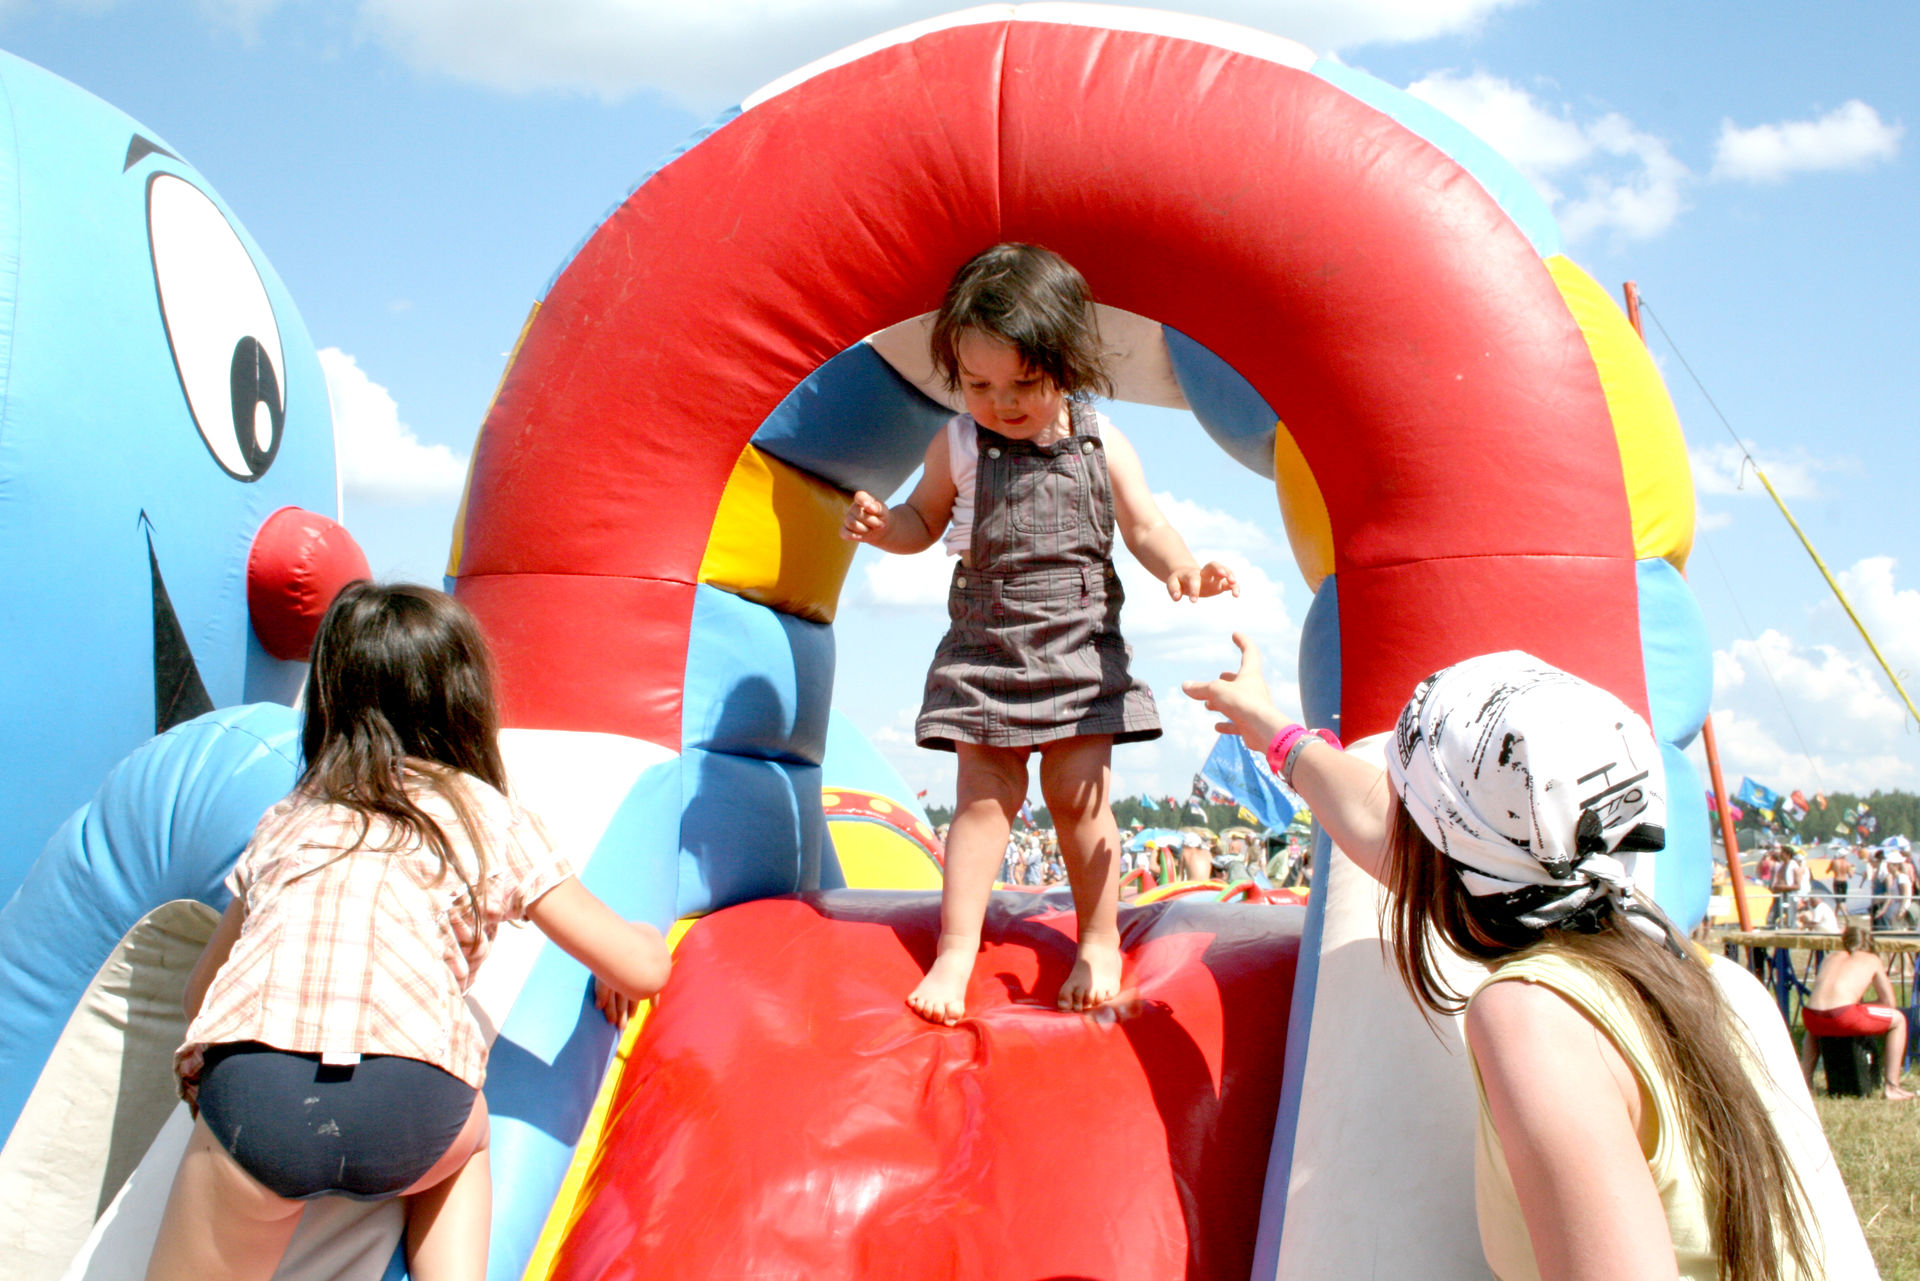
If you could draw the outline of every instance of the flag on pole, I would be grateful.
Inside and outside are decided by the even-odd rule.
[[[1297,807],[1288,797],[1262,761],[1255,758],[1238,735],[1219,735],[1196,781],[1201,779],[1231,796],[1264,827],[1276,829],[1285,828]]]
[[[1742,784],[1736,795],[1736,799],[1750,806],[1764,810],[1772,810],[1778,808],[1781,796],[1772,789],[1751,779],[1743,777]]]

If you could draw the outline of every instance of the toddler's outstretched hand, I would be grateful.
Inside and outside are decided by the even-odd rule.
[[[864,490],[855,493],[848,508],[841,533],[842,539],[859,542],[870,542],[884,534],[889,523],[890,512],[888,506]]]
[[[1196,600],[1229,591],[1237,597],[1241,591],[1232,570],[1220,562],[1210,561],[1206,565],[1176,570],[1167,576],[1166,583],[1171,599],[1177,601],[1188,599]]]

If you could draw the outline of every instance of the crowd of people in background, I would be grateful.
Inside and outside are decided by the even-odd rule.
[[[1143,869],[1158,884],[1167,881],[1218,881],[1231,885],[1248,879],[1279,887],[1305,887],[1311,875],[1311,848],[1296,837],[1237,828],[1217,835],[1202,829],[1140,839],[1138,824],[1133,831],[1123,833],[1122,876]],[[999,882],[1009,886],[1046,887],[1067,884],[1067,873],[1056,832],[1051,828],[1030,828],[1011,832],[999,872]],[[945,826],[938,833],[945,839]]]
[[[1771,927],[1793,926],[1816,932],[1839,932],[1848,914],[1868,917],[1877,930],[1912,930],[1920,927],[1920,895],[1916,895],[1917,874],[1908,838],[1898,835],[1877,846],[1767,847],[1760,850],[1748,878],[1750,883],[1766,887],[1773,894],[1766,924]],[[1823,859],[1823,868],[1813,865]]]

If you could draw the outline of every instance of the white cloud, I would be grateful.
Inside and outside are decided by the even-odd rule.
[[[1500,77],[1481,72],[1463,76],[1451,71],[1434,72],[1407,87],[1409,93],[1451,116],[1495,149],[1554,200],[1561,196],[1553,178],[1586,163],[1595,148],[1585,129],[1562,113],[1549,110],[1524,89]]]
[[[857,41],[962,7],[954,0],[569,0],[360,0],[360,25],[368,35],[420,70],[516,92],[555,90],[617,99],[644,90],[657,90],[695,110],[710,111],[728,105],[775,78]],[[1250,0],[1161,0],[1157,6],[1243,23],[1299,41],[1318,50],[1417,40],[1475,29],[1487,16],[1526,0]],[[273,0],[217,0],[223,4],[257,5]]]
[[[1712,532],[1729,527],[1733,519],[1731,512],[1716,510],[1712,511],[1697,508],[1695,524],[1696,529],[1703,532]]]
[[[955,561],[941,543],[937,542],[923,551],[912,555],[897,555],[862,548],[856,555],[866,563],[854,587],[853,602],[880,612],[943,612],[948,597],[949,583]]]
[[[1567,202],[1557,215],[1565,236],[1576,241],[1598,231],[1611,230],[1631,239],[1649,239],[1667,230],[1688,206],[1684,192],[1692,174],[1673,154],[1663,140],[1635,128],[1627,118],[1614,112],[1603,117],[1587,129],[1599,156],[1607,158],[1602,171],[1583,175],[1582,196]]]
[[[1865,645],[1850,637],[1843,645],[1805,644],[1776,629],[1767,629],[1756,638],[1739,640],[1714,654],[1714,721],[1728,787],[1747,775],[1780,790],[1866,791],[1920,786],[1920,733]],[[1906,672],[1920,666],[1920,590],[1898,587],[1893,559],[1875,556],[1858,562],[1837,577],[1891,664],[1911,688]]]
[[[337,456],[345,500],[397,505],[442,501],[459,493],[465,481],[466,461],[444,445],[422,443],[400,417],[397,404],[386,388],[372,381],[359,367],[355,357],[330,346],[318,351],[332,408]]]
[[[1582,124],[1565,106],[1551,107],[1511,81],[1481,71],[1466,75],[1441,70],[1409,85],[1408,92],[1449,114],[1496,149],[1527,177],[1549,202],[1566,237],[1575,241],[1606,230],[1631,239],[1648,239],[1667,230],[1687,207],[1686,191],[1692,176],[1663,140],[1636,128],[1625,116],[1613,112]]]
[[[1916,689],[1915,674],[1920,672],[1920,590],[1899,588],[1895,583],[1896,561],[1887,555],[1863,559],[1837,576],[1844,591],[1878,646],[1899,677],[1908,694],[1920,700],[1920,689]]]
[[[1742,128],[1724,119],[1716,145],[1712,177],[1755,183],[1776,183],[1795,173],[1861,169],[1896,158],[1905,126],[1883,121],[1874,108],[1856,98],[1817,118]]]
[[[258,35],[260,25],[264,18],[279,6],[280,0],[199,0],[199,6],[216,24],[227,27],[250,39]]]
[[[1745,450],[1731,443],[1689,446],[1689,457],[1696,493],[1720,496],[1738,495],[1766,497],[1766,490],[1753,475],[1753,467],[1744,460],[1752,448],[1750,442]],[[1855,465],[1849,458],[1818,459],[1799,449],[1791,455],[1765,457],[1754,455],[1782,499],[1816,498],[1822,493],[1818,478],[1822,473],[1851,471]]]

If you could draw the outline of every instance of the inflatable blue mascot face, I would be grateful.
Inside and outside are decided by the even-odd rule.
[[[291,701],[303,668],[268,657],[249,627],[246,568],[254,536],[268,516],[289,504],[337,517],[338,500],[329,405],[314,348],[278,277],[204,179],[155,134],[98,99],[38,67],[1,53],[0,60],[0,386],[0,727],[0,903],[10,896],[48,837],[122,756],[150,736],[212,708],[250,700]]]

